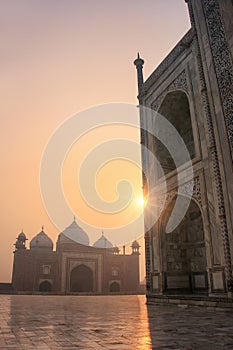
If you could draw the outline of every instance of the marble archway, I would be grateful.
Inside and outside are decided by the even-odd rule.
[[[206,254],[202,214],[199,207],[194,200],[192,200],[188,210],[182,221],[175,230],[170,233],[165,233],[166,224],[174,205],[175,197],[165,210],[165,213],[161,219],[161,239],[163,282],[163,288],[165,292],[186,293],[204,293],[208,291],[207,269]]]

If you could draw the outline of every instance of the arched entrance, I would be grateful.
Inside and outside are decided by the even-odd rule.
[[[110,285],[110,292],[114,292],[115,293],[120,292],[120,284],[117,282],[112,282]]]
[[[93,274],[92,270],[88,267],[87,266],[82,264],[73,269],[71,273],[70,280],[70,291],[73,292],[92,292],[94,291]]]
[[[171,214],[175,201],[174,199],[165,211],[165,218],[163,223],[161,247],[162,251],[163,269],[163,277],[164,291],[174,293],[204,293],[208,291],[208,287],[206,261],[206,256],[203,225],[201,212],[197,204],[192,200],[185,216],[182,221],[176,229],[170,233],[165,233],[166,224]]]
[[[48,281],[44,281],[40,283],[39,287],[39,291],[42,292],[51,292],[52,288],[52,286],[50,282]]]

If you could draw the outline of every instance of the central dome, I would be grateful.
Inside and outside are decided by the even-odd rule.
[[[84,245],[89,246],[89,238],[86,232],[76,223],[75,218],[74,221],[63,231],[61,235],[63,235],[67,237],[77,243]]]

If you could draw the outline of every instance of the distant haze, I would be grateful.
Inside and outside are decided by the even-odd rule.
[[[46,1],[10,0],[1,0],[0,24],[1,58],[0,106],[1,126],[1,211],[0,282],[10,281],[15,240],[22,228],[29,240],[38,233],[43,225],[47,234],[55,241],[59,232],[48,217],[42,203],[39,184],[39,168],[43,151],[52,133],[65,119],[84,109],[96,105],[115,101],[137,104],[137,93],[136,72],[133,62],[139,50],[145,61],[144,72],[145,78],[150,74],[190,27],[187,6],[184,0],[123,0],[114,1],[104,0],[50,0]],[[101,177],[107,174],[100,175],[100,192],[103,185],[103,197],[106,184]],[[121,160],[118,166],[119,172],[124,173],[125,165]],[[131,137],[139,142],[139,135],[132,130]],[[142,253],[141,280],[145,273]],[[75,208],[79,209],[79,204],[75,202]],[[102,215],[98,224],[102,226]],[[102,230],[96,230],[96,235],[100,234]],[[68,176],[63,183],[69,183]],[[140,242],[143,250],[143,238]],[[140,180],[138,171],[136,177]]]

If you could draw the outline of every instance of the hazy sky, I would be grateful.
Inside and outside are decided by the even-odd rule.
[[[58,232],[49,219],[41,201],[39,182],[39,172],[41,156],[51,134],[64,120],[83,109],[100,104],[116,101],[136,104],[137,89],[135,68],[133,62],[139,50],[145,61],[144,72],[146,78],[150,74],[190,27],[187,8],[184,0],[120,0],[116,1],[102,0],[97,1],[85,0],[0,0],[1,81],[0,85],[1,135],[1,234],[2,238],[0,246],[0,281],[9,281],[11,277],[12,261],[15,240],[22,227],[29,240],[45,226],[45,231],[55,242]],[[122,169],[126,166],[122,164]]]

